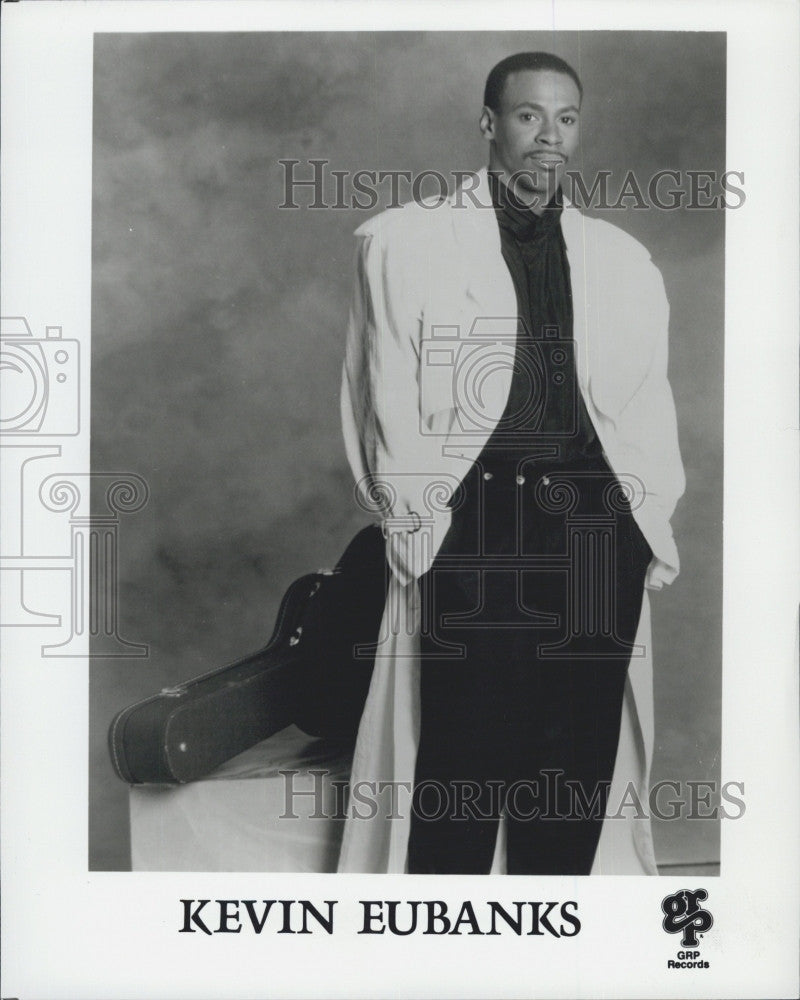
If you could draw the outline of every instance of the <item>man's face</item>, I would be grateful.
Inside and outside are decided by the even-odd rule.
[[[558,187],[571,157],[578,147],[580,94],[577,86],[569,75],[549,70],[524,70],[508,75],[498,111],[484,107],[480,122],[482,134],[491,142],[489,169],[499,172],[502,178],[522,200],[534,207],[543,207]]]

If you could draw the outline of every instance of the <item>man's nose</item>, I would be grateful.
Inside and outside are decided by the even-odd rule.
[[[562,138],[555,122],[544,122],[537,136],[536,141],[544,145],[552,146],[561,144]]]

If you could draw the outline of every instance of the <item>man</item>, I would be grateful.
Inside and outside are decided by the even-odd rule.
[[[548,53],[520,53],[497,64],[487,79],[480,128],[489,145],[489,165],[443,205],[412,205],[383,213],[360,227],[356,293],[350,323],[342,396],[345,442],[362,497],[380,506],[393,576],[373,683],[356,746],[354,777],[393,778],[414,773],[411,824],[378,846],[348,825],[340,869],[475,874],[497,869],[499,820],[506,826],[505,871],[521,874],[589,874],[595,866],[609,786],[620,766],[620,727],[629,663],[650,653],[642,587],[658,589],[678,574],[678,557],[668,520],[684,487],[667,365],[668,308],[661,277],[643,246],[615,226],[584,216],[562,196],[561,182],[578,148],[582,87],[574,69]],[[652,848],[646,844],[644,869],[653,871]],[[403,641],[402,618],[415,638]]]

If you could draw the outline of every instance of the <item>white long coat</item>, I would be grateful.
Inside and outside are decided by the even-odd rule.
[[[409,825],[409,803],[419,731],[419,578],[430,566],[451,522],[446,502],[486,443],[504,411],[510,386],[517,325],[517,296],[502,251],[485,169],[441,205],[412,204],[375,215],[357,230],[356,286],[350,317],[342,385],[343,434],[361,505],[383,517],[392,574],[373,678],[356,745],[351,786],[374,802],[380,781],[406,784],[384,789],[380,808],[365,806],[347,821],[339,866],[342,872],[404,872]],[[669,521],[685,485],[672,393],[667,378],[668,305],[661,276],[642,245],[618,227],[586,216],[567,201],[560,219],[570,265],[578,384],[608,461],[627,491],[633,514],[655,554],[646,578],[646,589],[659,589],[678,575],[679,560]],[[653,692],[649,601],[646,593],[626,688],[619,747],[607,815],[593,873],[656,873],[650,825],[636,807],[634,786],[645,809],[653,740]],[[500,836],[493,870],[502,871],[505,860]]]

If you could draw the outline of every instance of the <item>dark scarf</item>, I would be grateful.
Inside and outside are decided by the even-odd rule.
[[[536,214],[494,175],[490,174],[490,186],[501,237],[503,255],[510,270],[517,294],[520,314],[528,334],[540,339],[543,326],[560,328],[562,338],[572,338],[572,299],[567,258],[560,223],[563,206],[561,188],[557,190],[540,215]]]
[[[563,207],[563,198],[560,186],[539,216],[527,205],[519,199],[515,193],[497,178],[495,173],[489,173],[490,189],[499,224],[501,228],[509,232],[517,241],[526,243],[551,234],[559,225]]]
[[[560,187],[538,216],[491,172],[489,178],[494,207],[500,231],[502,252],[512,278],[517,298],[519,318],[518,361],[530,354],[535,368],[540,366],[543,382],[553,387],[554,379],[567,380],[574,388],[573,398],[577,404],[577,412],[568,404],[569,394],[561,391],[548,391],[549,402],[543,411],[534,408],[528,425],[532,436],[520,435],[518,425],[510,443],[505,436],[511,415],[522,412],[530,396],[529,384],[517,371],[512,379],[506,412],[498,427],[498,437],[488,444],[494,450],[500,444],[500,452],[514,453],[521,446],[557,435],[562,462],[576,455],[587,455],[599,449],[599,443],[578,390],[572,343],[562,361],[553,366],[554,350],[559,354],[553,340],[571,342],[573,337],[573,314],[569,264],[560,223],[563,209],[563,200]],[[577,427],[570,432],[577,417]]]

